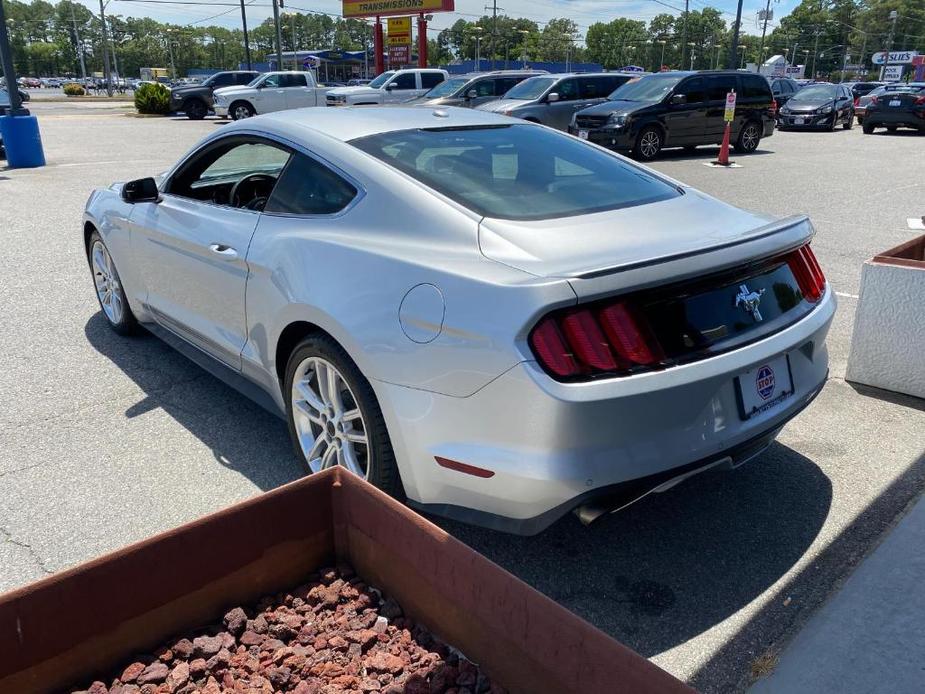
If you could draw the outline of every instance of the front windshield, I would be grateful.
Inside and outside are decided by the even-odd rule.
[[[454,78],[444,81],[433,88],[423,95],[427,98],[437,98],[450,96],[454,95],[457,90],[465,86],[470,80],[467,78]]]
[[[266,79],[267,75],[259,75],[253,79],[247,86],[250,87],[255,87],[260,84]]]
[[[505,99],[528,100],[532,100],[539,97],[559,79],[556,77],[532,77],[521,82],[509,90],[504,96]]]
[[[810,101],[836,98],[837,92],[836,86],[832,85],[813,85],[804,88],[791,99],[794,101]]]
[[[664,73],[647,76],[636,80],[632,80],[622,85],[609,95],[607,99],[654,103],[662,100],[686,75],[675,73]]]
[[[378,76],[367,85],[372,88],[379,88],[389,80],[395,73],[395,71],[386,71]]]
[[[388,132],[352,140],[351,144],[481,215],[505,219],[526,220],[557,218],[641,205],[676,197],[680,194],[677,189],[644,170],[579,139],[551,129],[519,125],[421,129]],[[569,233],[566,225],[561,233]]]

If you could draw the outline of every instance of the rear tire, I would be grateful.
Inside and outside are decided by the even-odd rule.
[[[255,115],[255,110],[250,104],[244,101],[233,102],[229,108],[229,113],[234,121],[249,118]]]
[[[897,126],[887,126],[887,131],[890,133],[895,133],[897,130]]]
[[[872,134],[874,131],[874,126],[865,121],[862,125],[862,129],[864,134]]]
[[[296,454],[309,474],[323,467],[339,465],[348,469],[354,464],[353,474],[359,474],[372,484],[396,499],[405,500],[404,491],[384,419],[372,387],[356,365],[339,344],[327,335],[317,334],[305,338],[293,351],[288,360],[283,385],[290,434]],[[333,376],[336,397],[325,387]]]
[[[855,115],[851,114],[847,122],[843,124],[843,128],[844,130],[848,130],[852,129],[854,122],[854,116]]]
[[[755,151],[759,145],[761,137],[761,129],[758,123],[752,121],[746,123],[739,135],[734,147],[737,152],[742,153],[750,153]]]
[[[651,161],[657,157],[663,145],[662,133],[660,129],[654,126],[649,126],[642,129],[637,137],[632,150],[635,157],[643,161]]]

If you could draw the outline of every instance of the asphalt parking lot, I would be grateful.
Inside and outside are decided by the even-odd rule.
[[[901,133],[866,136],[856,129],[831,133],[778,132],[750,156],[733,157],[743,168],[724,170],[705,167],[717,149],[665,154],[654,167],[731,203],[773,215],[808,213],[819,231],[813,246],[840,303],[830,335],[831,378],[818,400],[786,428],[769,453],[734,472],[703,475],[584,529],[571,515],[537,538],[518,538],[441,521],[447,530],[575,612],[702,691],[742,691],[755,669],[768,662],[872,547],[925,485],[925,402],[853,386],[844,379],[863,260],[914,236],[905,219],[925,215],[925,136]],[[110,332],[99,312],[82,250],[79,215],[92,188],[161,172],[203,135],[222,125],[219,121],[128,117],[119,105],[40,103],[29,104],[39,117],[49,167],[33,170],[0,170],[0,216],[7,270],[0,275],[0,524],[0,591],[12,588],[297,478],[301,470],[289,447],[285,425],[151,337],[123,339]]]

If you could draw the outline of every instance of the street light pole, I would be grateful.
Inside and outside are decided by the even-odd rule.
[[[888,37],[886,49],[886,55],[883,66],[881,68],[878,80],[883,81],[886,68],[889,63],[889,54],[892,48],[898,14],[896,10],[891,11],[889,16],[892,20],[890,31]]]
[[[113,94],[110,69],[108,35],[106,25],[104,10],[104,2],[101,0],[99,2],[101,17],[104,69],[104,77],[106,84],[107,95],[111,97]]]
[[[767,25],[769,20],[770,6],[771,0],[767,0],[763,23],[759,54],[758,64],[759,74],[763,63],[763,60],[765,45],[764,45],[766,34]]]
[[[29,114],[22,107],[22,103],[20,97],[15,74],[13,61],[7,31],[7,26],[3,4],[3,0],[0,0],[0,64],[6,77],[8,95],[10,102],[10,111],[11,115],[22,115]]]
[[[685,63],[688,32],[689,16],[689,0],[685,0],[684,23],[681,41],[681,52],[680,66],[683,71]]]
[[[75,46],[79,56],[81,75],[84,82],[84,86],[86,86],[86,68],[83,48],[77,26],[77,23],[74,10],[74,5],[71,3],[71,18],[74,34],[75,42]]]
[[[659,72],[664,64],[664,59],[665,49],[667,41],[665,40],[661,40],[657,42],[662,45],[661,53],[661,57],[659,67]]]
[[[245,4],[244,0],[240,0],[244,43],[246,62],[248,70],[252,70],[252,62],[249,41]]]
[[[282,35],[281,31],[279,7],[278,0],[272,0],[272,6],[275,30],[276,51],[277,59],[277,70],[283,70],[282,54],[281,50],[282,42]]]

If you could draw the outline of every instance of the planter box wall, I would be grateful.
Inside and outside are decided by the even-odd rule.
[[[366,581],[396,598],[406,612],[484,668],[492,678],[513,692],[632,692],[638,694],[693,691],[672,676],[578,618],[416,514],[350,474],[333,468],[12,592],[0,596],[0,692],[48,692],[108,671],[184,630],[216,621],[229,608],[299,584],[311,571],[340,559],[350,564]]]
[[[925,235],[883,253],[866,262],[862,269],[861,287],[846,378],[850,381],[918,397],[925,398],[925,269]]]

